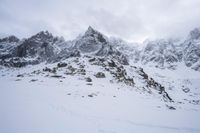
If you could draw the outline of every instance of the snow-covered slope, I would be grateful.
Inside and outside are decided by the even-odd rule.
[[[113,132],[147,132],[180,133],[199,132],[200,108],[199,103],[189,103],[199,98],[199,89],[194,93],[192,89],[187,94],[176,86],[170,90],[169,88],[165,88],[171,97],[175,102],[166,101],[164,95],[159,94],[160,91],[151,86],[147,87],[148,85],[140,68],[133,67],[121,69],[127,71],[132,77],[134,82],[124,79],[124,77],[117,77],[116,68],[108,65],[109,60],[102,63],[96,59],[86,57],[80,58],[73,57],[63,61],[62,63],[45,64],[43,63],[38,65],[12,69],[8,68],[1,68],[0,83],[1,83],[0,94],[0,102],[1,106],[0,115],[0,131],[5,133],[13,132],[17,133],[24,132],[36,132],[40,133],[45,132],[57,132],[61,133],[68,132],[95,132],[99,133],[104,132],[108,133]],[[200,85],[196,82],[197,88]],[[165,76],[168,81],[168,75]],[[157,79],[158,76],[153,75]],[[178,85],[180,83],[173,83]],[[194,97],[188,95],[194,95]]]

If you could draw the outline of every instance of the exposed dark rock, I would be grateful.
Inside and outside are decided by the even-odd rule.
[[[112,59],[111,62],[108,62],[109,67],[116,67],[116,65],[114,61]]]
[[[11,36],[4,38],[0,39],[0,44],[2,42],[6,42],[10,43],[15,42],[16,43],[20,41],[17,37],[12,35],[13,36]]]
[[[95,77],[98,78],[105,78],[105,74],[103,72],[99,72],[95,74]]]
[[[86,65],[81,65],[78,67],[83,69],[85,66]]]
[[[46,67],[42,70],[46,72],[56,73],[56,68],[51,69],[47,67]]]
[[[89,62],[94,62],[95,60],[95,58],[91,58],[93,59],[89,59]]]
[[[67,65],[67,63],[61,62],[57,64],[57,67],[66,67]]]
[[[192,100],[188,102],[191,103],[195,105],[196,105],[200,104],[200,100]]]
[[[94,93],[93,93],[91,94],[89,94],[88,97],[93,97],[98,95]]]
[[[59,78],[65,78],[63,76],[59,75],[53,75],[50,77]]]
[[[86,70],[84,69],[77,69],[76,73],[78,74],[85,75],[86,75]]]
[[[65,74],[68,75],[72,75],[76,74],[76,71],[77,69],[71,66],[68,66],[66,71]]]
[[[32,64],[28,62],[21,58],[15,57],[16,58],[12,58],[4,60],[0,60],[0,65],[2,65],[8,67],[19,67],[17,68],[23,67],[29,64]]]
[[[34,79],[30,80],[30,82],[34,82],[38,80],[37,79]]]
[[[48,72],[52,72],[52,70],[50,68],[46,67],[43,69],[43,71]]]
[[[172,106],[166,105],[167,108],[171,110],[176,110],[176,108]]]
[[[93,95],[91,94],[89,95],[87,96],[89,97],[93,97]]]
[[[144,72],[142,68],[141,67],[139,73],[144,79],[148,79],[148,75]]]
[[[18,74],[17,77],[24,77],[24,75],[20,74]]]
[[[86,82],[92,82],[92,79],[89,77],[87,77],[86,80]]]
[[[187,93],[191,90],[188,88],[183,88],[182,90],[186,93]]]

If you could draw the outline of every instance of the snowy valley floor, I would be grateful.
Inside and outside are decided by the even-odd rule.
[[[64,78],[45,77],[40,75],[37,76],[15,77],[19,74],[26,72],[33,71],[33,67],[28,67],[19,70],[1,69],[0,72],[0,132],[3,133],[148,133],[200,133],[200,105],[185,103],[186,104],[168,103],[163,101],[155,96],[147,93],[141,94],[141,92],[134,88],[125,86],[121,84],[111,83],[105,79],[93,79],[92,86],[80,77],[76,76],[67,76]],[[176,107],[176,110],[172,110],[166,107],[169,105]],[[174,97],[177,91],[168,92]],[[197,87],[200,87],[200,83],[197,83]]]

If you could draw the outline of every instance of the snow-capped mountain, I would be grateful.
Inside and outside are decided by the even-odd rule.
[[[144,47],[141,49],[139,49],[136,44],[128,45],[125,41],[118,39],[119,40],[114,39],[110,39],[111,44],[115,47],[116,46],[119,51],[121,51],[126,54],[126,57],[130,60],[141,65],[145,65],[152,66],[157,68],[166,69],[175,69],[181,64],[186,66],[190,69],[195,69],[193,70],[199,71],[200,54],[200,29],[196,28],[196,29],[192,30],[185,41],[182,41],[170,39],[161,39],[150,41],[149,40],[144,43],[146,44],[140,44]]]
[[[10,60],[22,60],[23,56],[23,63],[28,58],[27,64],[37,64],[44,61],[54,62],[74,56],[86,55],[105,56],[111,55],[119,59],[122,63],[127,64],[129,62],[140,63],[138,64],[153,66],[159,68],[166,69],[164,68],[175,69],[181,63],[195,70],[199,71],[200,63],[200,38],[199,36],[200,32],[197,28],[190,32],[188,38],[184,42],[180,42],[176,40],[158,39],[160,40],[150,41],[146,42],[146,43],[142,49],[137,46],[141,44],[131,44],[124,41],[120,39],[113,38],[109,38],[99,32],[90,27],[89,26],[85,34],[72,41],[66,41],[61,37],[55,37],[47,31],[43,31],[27,39],[20,40],[14,36],[7,37],[0,40],[1,52],[0,56],[1,58],[1,64],[9,66]],[[4,60],[2,63],[2,59]],[[29,61],[32,60],[32,62]]]
[[[191,67],[192,69],[199,70],[199,66],[200,50],[199,44],[200,40],[199,35],[200,34],[199,29],[195,29],[195,30],[191,32],[188,38],[185,42],[180,44],[173,40],[164,40],[164,39],[153,41],[148,41],[142,49],[136,46],[140,44],[135,44],[127,43],[121,39],[111,38],[106,37],[106,36],[89,26],[85,33],[74,40],[70,41],[66,41],[61,37],[56,37],[47,31],[42,31],[34,35],[29,38],[21,40],[13,36],[8,37],[0,40],[1,51],[1,57],[0,64],[5,66],[14,67],[22,67],[28,65],[32,65],[39,64],[43,62],[48,63],[55,63],[68,60],[68,59],[73,58],[84,59],[88,62],[97,66],[101,66],[103,70],[107,71],[113,76],[115,80],[149,92],[153,90],[157,90],[167,101],[173,101],[172,99],[165,90],[165,87],[156,81],[144,71],[142,67],[150,65],[154,66],[160,69],[168,68],[171,70],[175,70],[182,61],[187,67]],[[48,70],[52,72],[57,69],[55,68],[53,70]],[[92,71],[90,70],[84,70],[82,71]],[[81,64],[78,60],[77,63]]]
[[[47,31],[43,31],[29,38],[19,42],[9,54],[11,53],[11,57],[3,58],[1,60],[1,64],[6,66],[17,67],[21,67],[32,64],[38,64],[42,62],[51,63],[64,61],[69,58],[82,58],[94,65],[102,67],[103,71],[108,71],[114,78],[117,82],[121,82],[127,85],[139,88],[144,91],[151,93],[153,89],[163,96],[164,100],[168,101],[172,101],[172,100],[165,90],[164,86],[158,83],[152,78],[145,73],[142,68],[137,67],[133,66],[128,63],[127,55],[121,53],[119,47],[114,47],[114,41],[111,41],[105,36],[91,27],[89,27],[86,32],[82,36],[75,40],[71,42],[64,42],[64,40],[60,40]],[[70,46],[60,50],[65,44]],[[89,69],[82,69],[87,72],[92,70]],[[78,61],[78,64],[82,63]],[[53,71],[52,69],[48,71]],[[53,69],[56,70],[56,68]]]
[[[200,39],[199,37],[200,31],[199,29],[195,29],[191,31],[188,37],[188,39],[183,42],[177,43],[176,41],[168,40],[158,40],[150,42],[147,45],[142,52],[141,61],[144,64],[152,62],[157,66],[162,68],[166,67],[171,68],[173,67],[175,70],[175,66],[179,63],[182,63],[186,65],[186,66],[198,71],[199,70],[200,50]]]
[[[155,40],[157,41],[152,41],[148,42],[146,46],[143,50],[141,54],[141,60],[142,64],[146,64],[151,63],[155,64],[156,67],[164,68],[165,67],[172,68],[174,64],[175,65],[182,60],[182,52],[181,52],[179,47],[175,45],[172,41],[166,40]]]
[[[139,131],[143,132],[140,127],[145,128],[145,131],[156,132],[168,131],[181,132],[199,132],[199,119],[194,119],[199,116],[200,106],[200,86],[199,82],[200,78],[200,29],[193,30],[185,41],[181,42],[176,40],[161,39],[152,41],[146,41],[145,44],[129,43],[121,39],[115,38],[109,38],[91,27],[88,27],[84,34],[71,41],[67,41],[62,37],[55,36],[47,31],[42,31],[26,39],[21,40],[14,36],[0,39],[0,81],[1,85],[0,90],[0,102],[2,106],[0,113],[1,118],[6,120],[0,126],[3,130],[5,122],[21,123],[20,127],[12,128],[17,132],[21,131],[27,123],[27,131],[33,132],[37,132],[34,125],[39,123],[39,127],[45,123],[44,131],[49,132],[54,132],[55,123],[61,123],[62,131],[82,132],[83,129],[88,132],[87,122],[95,128],[90,130],[97,132],[111,132],[110,125],[116,127],[116,131],[126,132],[133,132],[133,125]],[[35,118],[42,118],[36,121]],[[55,120],[52,125],[52,119]],[[79,125],[77,129],[77,121]]]

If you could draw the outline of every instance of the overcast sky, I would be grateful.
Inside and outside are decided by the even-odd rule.
[[[6,35],[13,34],[21,38],[24,37],[28,37],[42,30],[48,30],[54,34],[59,36],[63,36],[67,39],[74,39],[79,33],[83,33],[90,24],[94,28],[102,32],[106,35],[120,37],[129,41],[137,41],[141,42],[147,38],[179,37],[185,37],[188,32],[195,27],[200,27],[200,0],[0,0],[0,36],[2,37]]]

